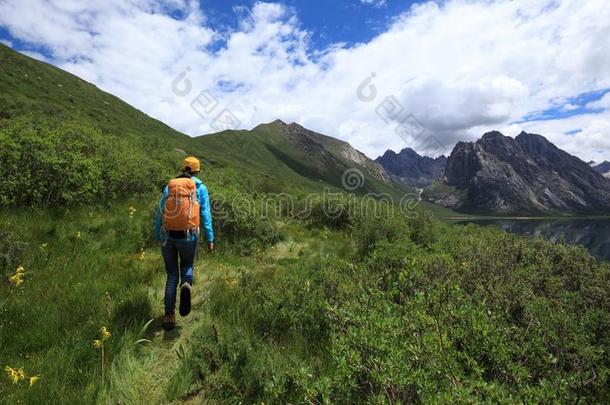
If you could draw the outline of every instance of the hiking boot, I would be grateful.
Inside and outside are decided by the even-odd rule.
[[[171,314],[165,314],[163,318],[162,324],[163,328],[165,331],[169,331],[174,329],[176,323],[175,314],[173,313]]]
[[[191,290],[192,288],[190,284],[186,282],[182,284],[180,295],[180,301],[179,312],[182,317],[186,316],[190,313],[191,309]]]

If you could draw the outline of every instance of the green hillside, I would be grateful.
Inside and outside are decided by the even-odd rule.
[[[210,181],[231,179],[233,189],[249,192],[289,193],[299,195],[326,190],[333,192],[349,191],[359,195],[369,194],[373,198],[390,198],[398,202],[403,197],[416,200],[416,193],[391,180],[379,166],[346,143],[331,137],[312,132],[295,124],[287,125],[279,121],[260,125],[251,130],[229,131],[192,138],[178,132],[89,83],[60,69],[19,54],[0,43],[0,156],[4,162],[0,174],[5,181],[0,184],[0,205],[73,205],[75,200],[84,203],[156,191],[174,174],[176,163],[186,154],[195,155],[203,161],[205,177]],[[442,217],[452,216],[452,211],[423,201],[422,206]],[[343,183],[349,173],[354,186],[346,189]],[[21,167],[19,161],[35,161],[36,165]],[[34,182],[47,193],[35,193]]]
[[[75,116],[84,120],[90,119],[107,135],[129,139],[147,145],[154,145],[157,141],[164,145],[170,143],[182,144],[187,143],[188,137],[160,122],[155,120],[116,97],[99,89],[94,85],[51,65],[33,59],[14,51],[3,44],[0,44],[0,117],[5,119],[18,117],[26,113],[38,117],[47,117],[60,116],[64,118]]]
[[[18,54],[0,44],[0,376],[0,403],[38,404],[274,403],[548,403],[565,402],[606,403],[610,401],[610,264],[598,262],[582,248],[510,235],[495,229],[472,226],[459,227],[440,222],[414,204],[409,211],[365,199],[365,193],[386,193],[397,199],[404,192],[377,172],[375,165],[342,142],[280,121],[261,125],[250,131],[232,131],[195,138],[187,137],[68,73]],[[195,267],[193,313],[179,320],[175,331],[163,332],[160,321],[165,277],[159,246],[151,232],[159,191],[186,152],[201,157],[212,201],[217,251],[201,251]],[[347,188],[341,179],[348,169],[361,173],[363,182],[352,194],[328,195]],[[280,193],[290,193],[292,207]]]
[[[25,149],[22,144],[26,142],[37,144],[39,155],[52,154],[60,162],[70,148],[74,154],[73,160],[86,160],[82,165],[100,166],[105,159],[98,179],[92,179],[102,187],[111,175],[106,172],[119,165],[128,166],[125,171],[144,171],[152,181],[139,178],[144,185],[134,190],[151,190],[170,175],[178,159],[186,153],[200,157],[207,165],[211,176],[215,170],[229,169],[238,170],[244,183],[267,182],[270,191],[320,191],[326,188],[336,191],[342,190],[342,174],[349,169],[358,169],[363,176],[362,185],[355,191],[359,193],[372,192],[398,198],[406,191],[381,176],[375,163],[364,157],[365,162],[353,162],[340,154],[350,146],[333,138],[313,133],[300,136],[287,136],[281,127],[288,127],[278,122],[259,126],[251,131],[229,131],[193,139],[172,129],[95,86],[57,68],[22,55],[0,44],[0,106],[4,146],[3,159],[10,163],[4,167],[4,178],[11,177],[6,168],[18,164],[16,160],[43,160],[44,156],[24,156]],[[62,197],[43,199],[32,196],[16,197],[15,203],[70,202]],[[41,162],[49,176],[57,174],[52,161]],[[92,200],[97,194],[97,190],[88,190],[87,197]],[[45,172],[30,173],[31,177],[45,177]],[[14,190],[6,190],[4,194],[14,194]]]
[[[208,158],[232,167],[249,172],[256,171],[264,176],[276,178],[275,188],[285,190],[292,189],[318,191],[327,186],[334,191],[345,190],[342,184],[343,173],[350,169],[358,169],[358,175],[362,174],[361,187],[354,188],[354,192],[363,193],[368,192],[381,194],[385,193],[394,197],[398,197],[407,190],[392,182],[381,174],[381,168],[368,158],[358,161],[347,159],[341,151],[356,151],[347,143],[309,131],[295,124],[288,125],[278,120],[271,123],[259,125],[251,131],[228,131],[196,138],[196,143],[201,146]]]

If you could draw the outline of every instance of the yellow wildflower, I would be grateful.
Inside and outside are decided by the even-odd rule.
[[[24,379],[25,377],[25,373],[23,369],[24,368],[15,369],[7,365],[5,368],[5,370],[8,376],[11,380],[13,384],[17,384],[19,381]]]
[[[37,375],[29,377],[29,387],[30,387],[35,384],[39,379],[40,381],[40,374]]]
[[[144,249],[141,249],[140,253],[139,258],[140,261],[144,261],[145,259],[145,253]]]
[[[95,341],[94,339],[93,346],[97,349],[101,348],[102,344],[102,341],[98,339],[96,339]]]
[[[76,238],[78,239],[82,238],[80,237],[82,236],[80,231],[78,231],[76,235]]]
[[[17,286],[18,286],[23,283],[23,279],[25,270],[24,270],[23,266],[19,266],[16,270],[15,274],[13,276],[9,277],[9,281],[10,281]]]
[[[101,335],[102,342],[107,340],[112,336],[110,332],[109,332],[105,326],[103,326],[100,331]]]

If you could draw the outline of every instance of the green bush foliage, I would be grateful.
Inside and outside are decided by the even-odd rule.
[[[193,383],[199,385],[208,398],[225,403],[240,401],[338,403],[500,402],[608,401],[610,377],[610,266],[599,263],[581,248],[513,236],[491,228],[446,226],[427,218],[389,218],[357,222],[351,230],[357,241],[357,256],[346,259],[303,259],[279,271],[250,272],[243,269],[231,276],[218,278],[210,287],[210,322],[201,326],[184,367],[195,370]]]
[[[343,229],[348,229],[354,222],[359,213],[353,199],[348,198],[347,196],[335,193],[329,194],[325,193],[320,195],[309,195],[307,199],[301,201],[298,215],[300,215],[302,219],[306,219],[312,226],[325,227],[335,230]]]
[[[281,240],[281,235],[274,223],[275,218],[265,215],[265,201],[246,194],[227,191],[212,191],[210,199],[214,228],[218,238],[226,243],[238,246],[244,254],[249,254],[251,250],[259,247],[266,248]]]
[[[85,120],[77,118],[57,120],[47,119],[43,120],[23,117],[12,120],[0,120],[0,179],[0,205],[25,206],[66,206],[83,205],[146,193],[159,189],[168,172],[153,155],[120,138],[107,136],[99,128]]]

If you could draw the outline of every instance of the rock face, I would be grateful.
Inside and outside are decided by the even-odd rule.
[[[422,157],[412,149],[406,148],[401,151],[397,154],[391,150],[387,151],[375,160],[389,173],[394,176],[402,183],[409,186],[418,187],[424,187],[436,180],[440,178],[447,162],[447,158],[442,156],[435,159],[428,157]]]
[[[448,186],[452,187],[460,196],[449,207],[469,212],[519,214],[577,213],[581,214],[610,213],[610,181],[583,161],[558,148],[542,136],[523,132],[514,139],[495,131],[486,134],[476,142],[461,142],[456,145],[448,160],[443,181]]]

